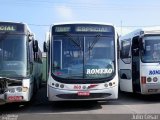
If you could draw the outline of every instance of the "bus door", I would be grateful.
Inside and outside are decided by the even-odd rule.
[[[140,47],[139,42],[139,37],[137,36],[133,38],[132,43],[132,49],[131,47],[132,51],[132,78],[133,92],[135,93],[140,92],[140,59],[139,50],[140,52],[139,45]]]

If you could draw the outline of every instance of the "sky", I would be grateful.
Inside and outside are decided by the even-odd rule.
[[[41,50],[43,49],[43,43],[45,40],[45,34],[49,29],[52,24],[58,23],[78,21],[79,22],[83,21],[84,22],[98,22],[109,23],[113,24],[117,27],[119,35],[123,35],[133,30],[144,27],[156,26],[160,26],[160,0],[0,0],[0,21],[5,21],[22,22],[27,23],[32,32],[35,33],[37,39]]]

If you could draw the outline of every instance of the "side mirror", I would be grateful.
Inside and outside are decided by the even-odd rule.
[[[33,40],[34,38],[34,36],[31,32],[28,36],[28,38],[29,42]]]
[[[35,40],[33,42],[33,50],[34,52],[38,52],[38,42],[39,41]]]
[[[47,52],[47,44],[48,43],[44,42],[43,47],[43,51],[46,52]]]

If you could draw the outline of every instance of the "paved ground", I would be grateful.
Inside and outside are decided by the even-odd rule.
[[[145,96],[125,93],[119,93],[119,98],[118,100],[110,101],[104,101],[98,102],[92,101],[80,102],[82,101],[74,102],[58,102],[54,103],[52,102],[48,102],[46,95],[46,87],[42,87],[38,92],[32,101],[31,103],[25,104],[19,105],[21,104],[12,104],[4,105],[0,106],[0,111],[1,115],[0,119],[5,120],[10,120],[6,118],[19,117],[16,119],[20,120],[24,120],[22,119],[29,120],[49,120],[54,118],[54,120],[63,120],[61,119],[68,120],[78,119],[83,120],[92,120],[103,119],[107,120],[112,119],[128,119],[141,118],[149,120],[153,118],[158,119],[160,119],[160,95]],[[133,116],[138,114],[142,116]]]

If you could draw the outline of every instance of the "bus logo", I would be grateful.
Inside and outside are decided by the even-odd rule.
[[[150,70],[149,73],[149,75],[160,75],[160,70]]]
[[[81,85],[74,85],[74,89],[77,90],[81,90],[82,86],[81,88]]]
[[[113,72],[113,70],[111,69],[87,69],[87,73],[85,74],[108,74],[109,72],[109,74]]]

